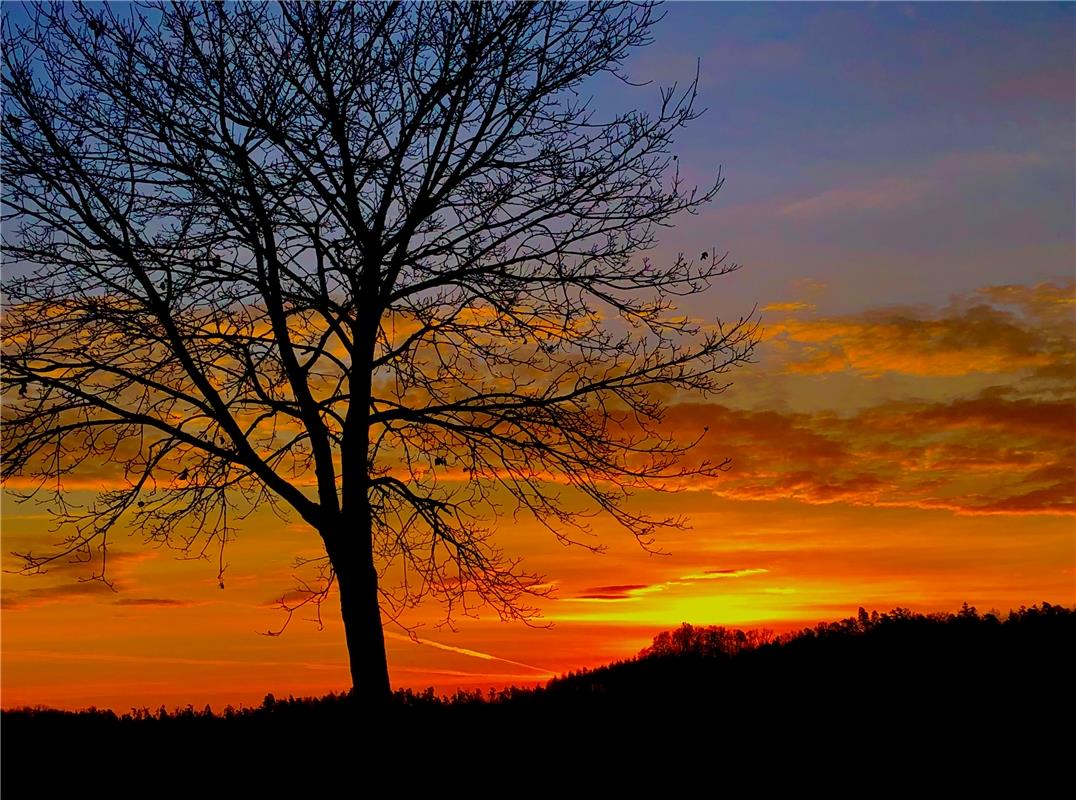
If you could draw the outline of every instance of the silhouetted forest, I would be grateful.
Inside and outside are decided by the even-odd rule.
[[[963,752],[1009,759],[1033,754],[1044,770],[1071,747],[1076,610],[1044,603],[1004,614],[979,612],[966,604],[956,613],[923,615],[900,608],[881,614],[860,609],[858,616],[788,634],[688,625],[660,634],[634,658],[555,679],[541,688],[459,692],[451,696],[400,689],[389,707],[371,712],[343,694],[316,698],[266,698],[259,707],[211,709],[104,711],[11,710],[3,713],[3,777],[6,789],[36,764],[53,762],[58,752],[91,760],[104,749],[144,766],[196,754],[226,753],[225,759],[246,753],[261,759],[278,751],[293,759],[349,751],[353,759],[413,758],[417,753],[434,753],[438,759],[498,754],[500,758],[578,759],[628,744],[646,754],[708,751],[765,758],[818,752],[834,746],[855,759],[947,757]]]

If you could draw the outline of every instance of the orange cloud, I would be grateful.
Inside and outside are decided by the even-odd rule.
[[[1072,316],[1076,306],[1075,284],[1071,283],[1063,285],[1041,283],[1033,286],[1010,284],[985,287],[978,290],[977,294],[984,297],[993,304],[1018,307],[1035,317],[1054,320],[1072,324]]]
[[[948,402],[895,402],[868,408],[847,417],[828,412],[801,414],[737,410],[714,404],[678,405],[671,410],[666,423],[684,440],[705,426],[710,429],[695,458],[731,457],[732,469],[718,478],[684,487],[711,491],[728,498],[763,500],[787,498],[813,504],[893,505],[950,509],[961,513],[1068,514],[1074,511],[1073,475],[1076,470],[1076,444],[1072,440],[1076,411],[1075,403],[987,395]]]
[[[784,320],[767,325],[767,338],[784,359],[786,372],[805,374],[819,374],[846,371],[872,376],[888,372],[925,376],[951,376],[975,373],[1009,373],[1027,370],[1047,371],[1060,365],[1071,365],[1076,342],[1071,321],[1074,308],[1074,284],[1061,286],[1046,283],[1033,287],[1007,286],[987,287],[934,315],[917,309],[883,309],[847,316]]]
[[[653,584],[629,584],[593,587],[584,589],[581,593],[570,599],[587,600],[610,601],[639,599],[643,596],[663,591],[671,587],[682,587],[706,581],[741,578],[764,574],[770,570],[763,568],[737,568],[733,569],[708,569]]]
[[[685,514],[693,530],[671,531],[657,543],[671,555],[654,559],[607,519],[595,521],[594,535],[611,546],[602,558],[553,546],[547,532],[525,516],[501,518],[503,544],[560,587],[562,600],[542,600],[553,629],[540,631],[483,620],[457,619],[461,629],[416,646],[409,637],[388,635],[394,681],[402,685],[447,687],[543,679],[546,673],[606,662],[638,650],[658,631],[681,622],[772,626],[854,613],[858,604],[883,609],[899,604],[926,610],[951,609],[966,599],[982,608],[1046,599],[1072,603],[1073,576],[1071,522],[1076,496],[1076,458],[1071,285],[991,286],[954,300],[946,309],[887,309],[819,319],[788,302],[769,309],[779,319],[770,346],[787,386],[815,385],[832,398],[808,411],[789,411],[776,391],[755,409],[699,401],[673,403],[661,431],[685,443],[708,431],[691,459],[732,457],[732,470],[716,478],[681,484],[686,493],[675,498],[643,491],[629,502],[657,516]],[[45,702],[64,705],[259,701],[265,693],[320,693],[347,685],[343,635],[335,608],[324,616],[325,629],[294,623],[283,641],[255,634],[281,622],[264,598],[293,584],[291,559],[317,545],[303,524],[284,525],[263,506],[242,524],[246,532],[230,552],[227,591],[220,591],[210,569],[161,557],[135,570],[137,554],[112,552],[118,596],[97,583],[74,583],[95,565],[59,565],[52,576],[4,580],[5,618],[4,703]],[[48,542],[47,520],[24,516],[5,519],[4,549],[25,549],[33,538]],[[902,393],[851,406],[845,393],[887,371],[902,373]],[[470,478],[450,456],[437,480],[456,483]],[[988,375],[978,383],[933,379],[960,368]],[[437,624],[440,610],[410,609],[407,624]],[[803,367],[831,350],[842,374]],[[98,465],[95,480],[121,480],[111,466]]]
[[[762,307],[761,312],[785,312],[792,313],[800,311],[813,311],[816,307],[811,304],[803,302],[778,302],[768,304]]]

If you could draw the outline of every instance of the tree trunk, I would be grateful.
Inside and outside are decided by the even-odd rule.
[[[391,697],[384,635],[379,606],[378,578],[372,555],[371,529],[368,514],[365,525],[348,526],[344,531],[337,532],[338,539],[329,554],[335,572],[340,594],[342,615],[348,652],[352,686],[352,695],[365,705],[384,705]]]
[[[344,423],[340,455],[342,486],[340,526],[326,542],[339,584],[343,619],[349,656],[353,696],[366,706],[387,704],[391,696],[384,636],[380,613],[377,572],[373,556],[373,514],[370,502],[370,435],[369,418],[374,356],[380,310],[369,298],[377,297],[376,269],[366,274],[366,298],[360,320],[353,329],[355,367],[350,377],[352,397]],[[370,255],[369,264],[381,263],[376,257]]]

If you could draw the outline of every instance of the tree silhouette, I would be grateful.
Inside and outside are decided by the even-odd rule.
[[[325,543],[325,580],[309,589],[314,601],[338,585],[354,690],[369,701],[389,693],[381,617],[434,594],[455,614],[486,603],[506,618],[526,618],[542,585],[490,539],[497,518],[508,511],[530,513],[563,541],[578,541],[585,508],[610,515],[648,547],[657,529],[680,521],[643,516],[623,504],[632,491],[717,472],[724,464],[680,460],[691,445],[662,433],[663,396],[721,391],[727,370],[749,358],[757,333],[751,317],[726,325],[678,316],[672,302],[736,267],[714,252],[658,264],[644,256],[673,218],[712,199],[721,182],[692,190],[681,177],[670,149],[673,133],[696,117],[696,83],[661,90],[659,108],[601,118],[579,89],[602,72],[616,78],[628,53],[648,43],[657,12],[649,4],[152,4],[127,6],[37,5],[27,25],[4,20],[3,87],[4,229],[7,305],[4,324],[6,472],[62,517],[66,537],[57,548],[20,554],[27,572],[95,553],[102,580],[110,533],[122,525],[195,556],[222,552],[238,516],[265,502],[305,520]],[[111,463],[110,485],[85,509],[64,503],[70,476]]]

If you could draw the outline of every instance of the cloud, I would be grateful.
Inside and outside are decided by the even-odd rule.
[[[988,286],[954,298],[944,308],[879,308],[852,314],[821,316],[808,303],[794,300],[766,306],[779,318],[768,326],[766,347],[784,381],[809,379],[824,389],[829,376],[840,373],[843,383],[828,409],[794,412],[776,408],[737,409],[716,403],[676,403],[667,410],[661,432],[687,443],[709,430],[690,458],[718,463],[730,457],[733,469],[715,478],[694,479],[682,487],[745,500],[791,499],[806,503],[945,508],[964,514],[1072,514],[1073,506],[1072,476],[1076,463],[1074,381],[1076,283],[1057,281],[1048,284]],[[902,375],[903,398],[861,406],[849,414],[846,397],[855,380],[875,380],[885,375]],[[965,377],[979,376],[967,395],[927,400],[929,379]],[[654,586],[594,586],[577,599],[630,600]],[[436,476],[447,483],[471,479],[454,460]]]
[[[628,599],[632,596],[632,592],[648,588],[648,584],[625,584],[623,585],[601,586],[584,589],[582,594],[576,595],[577,599],[604,600],[613,600]]]
[[[813,311],[816,307],[811,304],[803,302],[778,302],[765,305],[761,310],[763,312],[783,312],[792,313],[800,311]]]
[[[768,568],[723,568],[721,569],[709,569],[653,584],[630,584],[592,587],[583,590],[582,593],[570,599],[589,601],[611,601],[634,600],[648,594],[664,591],[671,587],[688,585],[706,581],[743,578],[768,573]]]
[[[86,560],[70,559],[49,564],[46,572],[20,579],[20,585],[42,583],[46,585],[31,585],[27,588],[12,589],[6,587],[0,600],[5,610],[13,610],[55,602],[62,602],[78,598],[102,595],[115,595],[134,588],[132,580],[134,569],[140,563],[154,558],[156,554],[152,552],[131,552],[109,548],[106,575],[111,584],[92,578],[101,573],[102,563],[100,549],[91,549]],[[5,535],[5,544],[12,544]],[[116,602],[123,605],[123,597]],[[29,537],[20,537],[20,543]]]
[[[1071,433],[1076,427],[1076,403],[1014,396],[996,391],[950,401],[896,401],[868,407],[854,414],[760,412],[727,408],[716,404],[679,405],[669,410],[667,425],[676,436],[686,440],[698,427],[709,425],[709,433],[693,456],[697,460],[731,457],[733,469],[712,479],[696,480],[683,487],[741,500],[791,499],[812,504],[838,503],[947,509],[966,514],[1066,514],[1073,513],[1076,446]]]
[[[1072,281],[1066,284],[1042,283],[1032,286],[1016,284],[998,285],[980,288],[975,294],[984,298],[992,304],[1017,307],[1036,318],[1071,326],[1076,308],[1076,286]]]
[[[107,551],[107,563],[100,548],[91,546],[87,551],[73,555],[67,559],[60,559],[45,566],[40,574],[54,577],[58,576],[67,578],[72,577],[85,579],[100,573],[105,566],[109,578],[115,583],[128,575],[136,564],[156,557],[155,553],[147,551],[128,551],[109,547]],[[5,545],[18,548],[21,552],[46,548],[53,543],[42,536],[19,534],[11,536],[4,534]]]
[[[1071,323],[1076,292],[1073,284],[1061,285],[1047,283],[1032,287],[1001,286],[984,288],[970,297],[958,298],[942,311],[901,308],[873,310],[854,315],[785,319],[767,325],[767,340],[783,361],[785,372],[815,375],[846,371],[874,377],[889,372],[923,376],[955,376],[976,373],[1008,373],[1027,371],[1044,377],[1065,370],[1072,364],[1076,341]]]
[[[886,214],[935,206],[939,202],[945,202],[954,187],[966,187],[985,180],[1010,180],[1020,172],[1049,166],[1051,160],[1042,153],[1032,150],[1012,151],[981,149],[952,152],[942,155],[916,171],[864,178],[840,185],[831,186],[803,197],[788,201],[778,207],[777,215],[794,222],[815,223],[838,220],[843,222],[854,216]]]
[[[54,602],[60,602],[72,599],[96,595],[110,594],[115,591],[107,585],[99,581],[85,581],[65,584],[37,587],[19,591],[4,592],[0,597],[0,605],[6,611],[19,610],[29,607]]]
[[[762,568],[738,568],[736,569],[709,569],[702,572],[683,576],[682,580],[689,580],[694,581],[738,578],[767,573],[769,570]]]
[[[119,578],[128,575],[134,566],[140,563],[157,558],[157,553],[150,551],[131,551],[109,547],[107,551],[107,565],[103,560],[102,551],[98,548],[93,548],[91,560],[85,562],[79,561],[55,562],[48,567],[49,574],[66,574],[76,575],[83,574],[88,567],[97,570],[106,565],[111,577]]]
[[[186,601],[164,598],[121,598],[113,602],[114,605],[127,606],[150,607],[188,607],[193,604]]]
[[[915,205],[933,188],[934,181],[924,178],[915,179],[900,177],[890,177],[858,184],[831,188],[811,196],[787,203],[778,209],[778,216],[804,221],[808,221],[865,212],[884,212]]]
[[[984,504],[974,509],[975,513],[993,514],[998,513],[1043,513],[1045,509],[1057,514],[1076,514],[1076,480],[1067,483],[1033,491]]]
[[[922,405],[917,408],[911,406],[906,417],[908,427],[923,423],[936,431],[957,430],[975,432],[978,436],[985,432],[1007,435],[1020,435],[1041,436],[1050,441],[1062,443],[1066,434],[1070,435],[1076,426],[1076,406],[1071,402],[1052,402],[1027,399],[1005,399],[988,395],[949,403]]]
[[[715,404],[682,404],[670,409],[665,422],[671,436],[686,442],[706,427],[709,431],[693,457],[717,462],[731,457],[733,468],[715,479],[697,480],[684,487],[742,500],[790,499],[805,503],[945,509],[961,514],[1070,515],[1076,511],[1076,363],[1076,285],[1072,281],[1036,284],[989,286],[951,300],[944,309],[871,309],[855,315],[785,319],[769,325],[768,357],[776,361],[773,370],[788,382],[809,375],[823,393],[831,375],[842,375],[831,406],[807,412],[739,409]],[[904,399],[877,401],[850,412],[840,405],[858,381],[873,381],[887,373],[901,375]],[[966,395],[944,396],[959,386],[973,387]],[[953,380],[977,375],[975,382]]]

